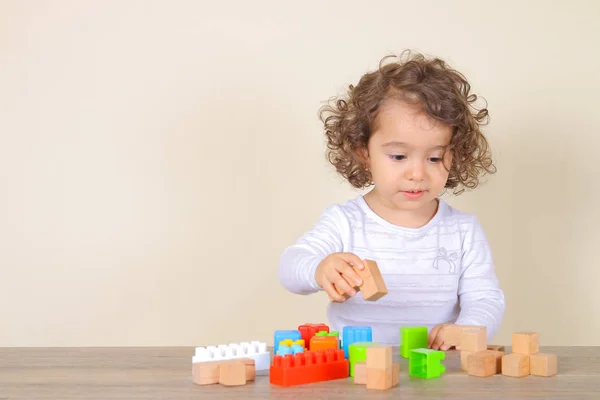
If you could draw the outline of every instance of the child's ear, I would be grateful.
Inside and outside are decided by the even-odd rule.
[[[367,170],[370,166],[370,162],[369,158],[368,149],[364,147],[362,147],[358,149],[357,148],[356,153],[361,164]]]

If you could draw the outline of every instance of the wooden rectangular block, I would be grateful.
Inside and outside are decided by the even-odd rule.
[[[371,368],[367,367],[367,389],[384,390],[390,389],[393,385],[393,368],[389,367],[384,369],[378,368]]]
[[[469,355],[467,371],[469,375],[483,377],[487,377],[501,372],[502,360],[504,353],[492,350],[486,350],[478,352]]]
[[[219,371],[219,383],[225,386],[238,386],[246,384],[246,366],[241,363],[221,363]]]
[[[461,351],[465,351],[474,352],[483,351],[487,349],[487,327],[482,327],[477,329],[464,329],[461,333],[461,338],[460,345]]]
[[[488,345],[487,348],[487,350],[492,350],[499,351],[504,353],[505,351],[505,346],[499,345]]]
[[[367,381],[367,369],[366,362],[364,361],[359,361],[354,364],[354,383],[357,384],[362,384],[366,385]]]
[[[549,377],[557,374],[557,356],[553,354],[542,353],[538,353],[530,356],[530,375]]]
[[[460,350],[461,364],[461,368],[463,371],[467,371],[468,369],[468,360],[470,355],[474,353],[473,352]]]
[[[502,358],[502,375],[514,377],[522,377],[530,375],[530,356],[522,354],[516,353],[512,353],[510,354],[505,354]]]
[[[392,387],[398,386],[399,385],[400,375],[400,367],[399,363],[393,363],[392,366]]]
[[[530,355],[535,354],[539,352],[539,334],[536,332],[515,332],[512,336],[512,352],[521,354]]]
[[[471,325],[463,325],[447,324],[442,327],[444,340],[444,343],[450,346],[460,346],[461,335],[464,330],[475,330],[485,328],[481,326]]]
[[[254,359],[244,358],[238,359],[213,361],[193,363],[192,368],[192,379],[195,384],[199,385],[214,384],[219,383],[220,365],[226,363],[240,363],[245,366],[246,380],[249,381],[254,380],[256,375],[255,368],[255,363]]]
[[[386,346],[382,347],[368,347],[366,353],[366,364],[367,368],[387,369],[392,367],[392,346]]]
[[[388,293],[386,286],[378,266],[376,262],[372,260],[364,260],[365,269],[361,271],[357,271],[363,282],[360,289],[365,300],[370,301],[375,301],[384,296]]]

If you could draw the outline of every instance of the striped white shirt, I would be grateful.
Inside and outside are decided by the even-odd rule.
[[[502,321],[505,308],[504,293],[500,288],[488,242],[477,218],[454,208],[441,199],[435,216],[424,226],[416,229],[401,227],[388,222],[373,212],[361,195],[353,199],[327,208],[313,227],[283,252],[279,264],[279,278],[285,288],[294,293],[306,295],[322,290],[315,281],[315,271],[320,261],[330,254],[338,252],[352,252],[362,259],[377,261],[389,293],[375,302],[364,301],[360,293],[342,303],[329,302],[327,313],[331,329],[341,332],[343,327],[349,325],[370,325],[373,331],[373,341],[398,346],[400,326],[426,326],[429,330],[437,324],[448,322],[467,325],[482,325],[487,327],[488,341],[496,335]]]

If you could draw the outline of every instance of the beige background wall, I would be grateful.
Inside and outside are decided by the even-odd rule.
[[[326,296],[300,297],[284,292],[275,273],[280,252],[314,223],[325,206],[358,194],[337,178],[324,160],[323,136],[316,115],[320,104],[376,65],[383,55],[409,48],[443,57],[469,77],[475,92],[487,98],[492,121],[487,129],[500,171],[477,191],[447,200],[466,211],[477,213],[488,233],[507,300],[507,312],[497,343],[508,343],[511,331],[523,329],[541,331],[543,345],[600,345],[598,229],[600,222],[597,160],[600,149],[598,94],[600,90],[599,3],[594,1],[547,2],[413,1],[305,1],[283,6],[280,1],[225,2],[171,1],[0,1],[0,346],[202,345],[255,339],[271,341],[274,329],[296,328],[299,323],[325,321]]]

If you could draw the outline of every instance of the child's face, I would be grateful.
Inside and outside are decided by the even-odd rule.
[[[433,119],[416,107],[397,100],[388,100],[382,106],[377,116],[368,145],[367,161],[378,196],[390,207],[405,210],[416,210],[429,205],[443,190],[448,177],[453,154],[447,150],[453,129],[448,125]]]

